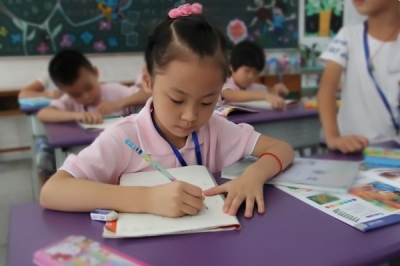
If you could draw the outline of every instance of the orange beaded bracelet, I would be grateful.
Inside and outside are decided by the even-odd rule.
[[[266,153],[262,153],[259,157],[259,159],[266,155],[269,155],[273,157],[278,161],[280,169],[278,173],[275,175],[274,176],[274,177],[280,174],[283,170],[283,165],[281,161],[278,156],[275,155],[275,154],[268,152],[264,152]]]

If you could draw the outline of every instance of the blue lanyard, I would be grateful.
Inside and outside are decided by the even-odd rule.
[[[179,151],[174,145],[167,140],[165,138],[163,134],[160,129],[155,122],[154,119],[153,115],[151,115],[154,126],[158,133],[167,141],[174,153],[176,157],[179,161],[182,167],[188,166],[187,165],[187,164]],[[202,165],[202,160],[200,147],[197,135],[198,134],[194,131],[192,134],[192,138],[195,145],[196,156],[197,162],[198,165]]]
[[[367,22],[364,22],[363,42],[364,46],[365,57],[367,66],[367,70],[369,74],[373,81],[377,91],[381,98],[386,108],[389,113],[394,127],[395,127],[397,135],[399,132],[399,126],[398,122],[396,122],[395,118],[386,96],[385,95],[382,90],[373,74],[373,72],[370,60],[370,53],[368,41],[368,26]]]

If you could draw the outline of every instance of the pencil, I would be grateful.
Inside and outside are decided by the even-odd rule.
[[[157,170],[161,173],[171,181],[176,181],[178,180],[174,177],[164,168],[155,161],[146,153],[129,139],[126,139],[125,142],[126,146],[127,145],[134,151],[139,155],[145,160],[149,163]],[[209,208],[204,204],[204,206],[207,210]]]

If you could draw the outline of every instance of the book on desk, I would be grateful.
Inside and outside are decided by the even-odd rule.
[[[361,231],[366,232],[398,223],[400,223],[400,167],[375,165],[357,162],[335,161],[296,158],[294,166],[279,176],[270,180],[268,183],[273,184],[279,189],[313,207]],[[246,160],[223,169],[222,177],[231,179],[240,174],[257,159]],[[329,182],[325,182],[326,187],[321,187],[321,183],[317,184],[312,184],[305,177],[314,175],[308,175],[316,169],[319,177],[326,176]],[[320,167],[315,168],[311,162],[319,162]],[[341,179],[352,181],[349,183],[340,183]],[[332,186],[337,182],[342,193],[336,191],[338,185]],[[301,161],[302,167],[295,166]],[[357,166],[363,170],[353,169]],[[323,172],[317,170],[322,166]],[[348,192],[343,193],[344,187]],[[323,174],[329,172],[333,173],[327,175]],[[345,165],[345,163],[351,163],[352,165]],[[349,175],[346,177],[346,171]]]
[[[286,172],[293,174],[280,180],[280,175],[267,183],[273,183],[277,188],[332,217],[337,219],[363,232],[367,232],[394,224],[400,223],[400,167],[395,168],[391,166],[374,165],[357,162],[352,162],[355,166],[359,165],[362,171],[358,170],[353,178],[349,175],[351,182],[348,192],[342,193],[327,191],[326,187],[316,186],[312,189],[307,180],[303,180],[306,175],[296,175],[292,170],[296,168],[296,164]],[[222,178],[230,174],[235,175],[244,171],[247,166],[241,166],[235,165],[237,169],[230,167],[230,170],[223,169]],[[340,166],[341,161],[336,161],[336,167],[330,168],[324,168],[324,172],[330,169],[339,174],[348,167]],[[304,159],[296,158],[295,162],[301,160],[305,163],[315,161],[317,159]],[[312,170],[312,166],[302,165],[307,168],[301,172],[306,173]],[[353,166],[348,169],[354,172]],[[338,180],[344,176],[338,176]],[[329,164],[329,160],[325,162]],[[335,161],[331,161],[332,165]],[[347,187],[342,185],[342,188]]]
[[[103,118],[103,122],[100,124],[87,124],[80,122],[79,123],[80,126],[87,130],[103,130],[122,121],[124,118],[125,117],[117,116],[108,116],[110,117],[105,117]]]
[[[185,216],[177,218],[171,218],[142,213],[119,213],[119,217],[117,221],[111,222],[107,222],[104,228],[103,237],[108,238],[139,237],[143,237],[163,235],[196,233],[235,230],[240,229],[240,224],[236,216],[229,215],[223,212],[224,198],[220,195],[205,198],[205,205],[208,207],[201,210],[196,216]],[[205,166],[191,165],[167,170],[177,179],[197,186],[204,190],[214,187],[216,183],[213,177]],[[150,171],[148,172],[142,172],[123,175],[120,180],[120,185],[125,186],[155,186],[171,182],[158,171]]]
[[[221,116],[226,117],[229,115],[233,114],[254,113],[260,112],[262,110],[272,110],[273,108],[271,104],[269,102],[265,101],[251,101],[247,102],[232,102],[228,104],[219,106],[216,106],[214,112]],[[298,101],[294,100],[288,100],[290,99],[284,101],[287,105],[296,103]]]
[[[36,97],[32,98],[22,98],[18,99],[20,106],[33,107],[45,107],[49,105],[51,103],[52,99],[44,97]]]
[[[278,176],[269,180],[267,183],[274,185],[291,186],[300,188],[313,189],[326,192],[345,193],[348,191],[354,179],[357,175],[360,163],[356,162],[335,161],[327,160],[311,159],[301,158],[295,158],[294,162]],[[223,169],[221,175],[222,178],[233,179],[241,175],[245,170],[248,167],[258,159],[250,156],[244,158],[237,162]]]

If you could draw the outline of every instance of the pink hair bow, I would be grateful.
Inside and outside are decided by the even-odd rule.
[[[202,12],[202,5],[198,3],[193,3],[192,5],[188,4],[185,4],[173,9],[169,11],[168,16],[173,19],[185,16],[189,16],[193,14],[201,14]]]

